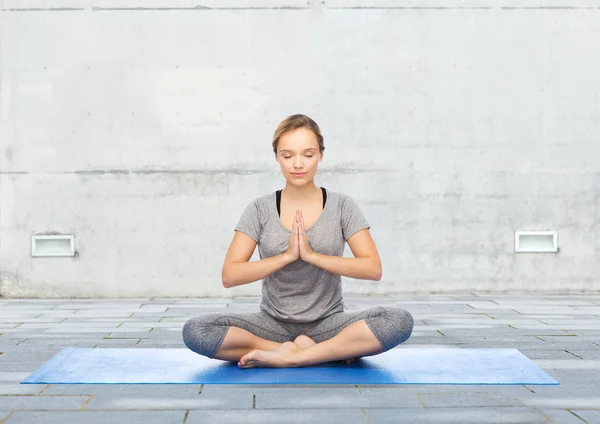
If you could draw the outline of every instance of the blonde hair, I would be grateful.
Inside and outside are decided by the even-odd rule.
[[[325,150],[324,143],[324,139],[320,129],[317,123],[306,115],[296,114],[288,117],[281,122],[277,127],[274,133],[272,143],[274,153],[277,153],[278,144],[281,136],[288,132],[301,128],[306,128],[312,131],[315,135],[317,139],[320,153],[321,153]]]

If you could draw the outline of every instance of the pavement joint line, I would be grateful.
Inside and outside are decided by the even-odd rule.
[[[532,389],[526,385],[523,385],[523,387],[530,391],[530,392],[535,394],[536,392]]]
[[[578,415],[570,409],[567,408],[566,411],[567,411],[573,415],[577,418],[581,420],[582,422],[587,423],[588,423],[587,421]]]
[[[17,411],[15,410],[11,410],[7,416],[0,420],[0,424],[4,423]]]
[[[144,339],[141,338],[136,342],[135,346],[136,346]]]
[[[92,394],[90,394],[88,399],[84,402],[80,409],[80,411],[84,411],[88,403],[93,399],[94,395]],[[80,394],[79,396],[81,396]]]
[[[546,343],[547,343],[547,341],[538,336],[533,336],[533,337],[538,339]]]
[[[252,409],[256,409],[256,394],[253,394],[253,404]]]
[[[509,327],[513,329],[517,330],[519,329],[511,324],[508,324],[508,328]]]
[[[363,414],[363,418],[364,417],[367,424],[371,424],[369,419],[364,409],[365,408],[361,408],[361,413]]]
[[[565,353],[566,352],[578,358],[583,360],[584,358],[581,357],[577,355],[572,352],[569,351],[565,349]]]
[[[69,318],[66,317],[60,321],[58,322],[61,323],[67,320]]]
[[[427,406],[421,397],[417,392],[416,394],[415,394],[417,398],[424,408],[427,408]]]
[[[545,421],[547,421],[552,422],[551,418],[542,411],[541,411],[539,407],[535,407],[534,410],[542,415],[545,419]]]
[[[520,315],[524,315],[523,314],[515,309],[509,309],[515,312]]]
[[[466,306],[471,307],[473,309],[478,309],[469,304],[466,304]],[[429,306],[431,306],[430,304]]]
[[[543,324],[548,325],[549,325],[549,324],[539,319],[534,319],[537,321]]]
[[[443,333],[439,330],[435,330],[443,336],[446,337],[444,333]]]
[[[40,395],[48,388],[52,385],[51,384],[47,384],[37,395],[39,396]]]
[[[202,394],[203,388],[204,388],[204,384],[201,384],[198,394]]]
[[[359,386],[357,385],[359,384],[356,384],[354,385],[357,390],[360,395],[361,393],[361,391]]]
[[[188,416],[189,416],[190,410],[186,410],[183,421],[183,424],[186,424]]]

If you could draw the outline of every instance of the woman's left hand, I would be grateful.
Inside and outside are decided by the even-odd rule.
[[[297,226],[298,230],[298,237],[300,254],[300,258],[308,263],[314,253],[311,248],[309,244],[305,229],[302,211],[299,211],[298,217],[299,221]]]

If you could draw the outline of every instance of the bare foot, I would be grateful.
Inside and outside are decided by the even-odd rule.
[[[309,337],[305,335],[299,335],[294,341],[293,343],[297,346],[301,348],[304,348],[312,346],[316,344],[316,342]],[[346,364],[350,364],[356,361],[356,358],[350,358],[352,359],[348,359],[344,360]]]
[[[305,335],[300,335],[294,340],[294,344],[301,348],[304,348],[312,346],[316,344],[316,342],[309,337]]]
[[[237,365],[241,368],[268,367],[292,367],[294,366],[290,360],[290,358],[299,348],[292,342],[286,342],[278,349],[273,351],[253,350],[242,357]]]

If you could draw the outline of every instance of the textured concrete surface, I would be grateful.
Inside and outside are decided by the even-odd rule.
[[[600,289],[599,177],[600,89],[600,0],[169,0],[1,0],[0,9],[0,293],[6,297],[223,297],[261,294],[259,283],[226,290],[220,286],[221,266],[234,227],[245,206],[256,197],[281,188],[285,183],[271,150],[271,137],[279,121],[293,113],[307,113],[321,125],[327,147],[316,178],[317,184],[354,197],[369,220],[384,263],[381,282],[349,281],[344,290],[349,294],[488,291],[570,292]],[[75,234],[77,257],[69,259],[30,258],[30,235],[52,233]],[[514,254],[515,230],[557,230],[559,235],[559,254]]]
[[[108,348],[113,347],[184,347],[179,333],[187,318],[211,311],[258,310],[259,298],[217,299],[31,300],[0,299],[0,423],[213,423],[338,422],[367,424],[407,422],[498,423],[596,423],[600,414],[600,295],[570,296],[512,296],[464,294],[390,297],[346,297],[348,310],[360,310],[379,305],[394,305],[406,308],[414,315],[416,325],[411,340],[397,348],[436,347],[498,347],[517,348],[560,382],[561,386],[334,385],[19,385],[20,381],[64,347]]]

